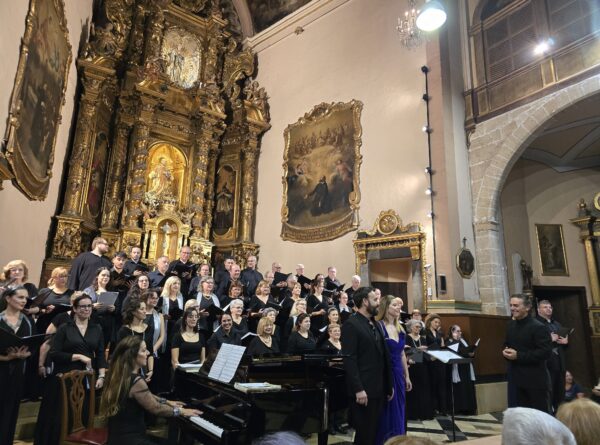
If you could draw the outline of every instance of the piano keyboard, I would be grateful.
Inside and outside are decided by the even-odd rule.
[[[216,425],[199,416],[192,416],[188,419],[203,429],[220,438],[222,437],[223,433],[223,429]]]

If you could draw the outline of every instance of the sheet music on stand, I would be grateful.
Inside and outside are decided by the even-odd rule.
[[[443,363],[448,363],[452,361],[454,362],[464,359],[459,355],[449,350],[429,350],[424,352],[425,353],[439,360]]]
[[[209,373],[209,378],[225,383],[230,383],[234,376],[237,370],[246,348],[246,347],[227,344],[222,344],[222,345],[212,366]]]

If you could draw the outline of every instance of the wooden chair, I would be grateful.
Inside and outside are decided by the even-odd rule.
[[[108,437],[108,432],[106,428],[94,428],[95,406],[95,377],[93,371],[82,371],[75,370],[58,375],[61,387],[61,397],[62,405],[60,443],[62,445],[87,444],[88,445],[106,445]],[[86,404],[86,398],[88,403],[87,423],[88,427],[84,426],[84,408]],[[89,383],[89,390],[86,389],[86,378]]]

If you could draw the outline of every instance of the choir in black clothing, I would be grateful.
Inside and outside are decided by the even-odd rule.
[[[102,386],[107,365],[105,350],[110,342],[115,346],[132,337],[141,339],[149,356],[144,366],[138,366],[138,372],[154,392],[169,391],[173,369],[180,364],[204,360],[207,354],[217,352],[223,344],[241,345],[247,332],[255,332],[245,351],[249,355],[326,353],[334,356],[341,355],[340,327],[354,312],[346,292],[339,292],[334,299],[325,291],[325,281],[339,286],[335,268],[329,268],[327,277],[317,273],[304,299],[305,286],[297,280],[306,281],[303,265],[276,286],[272,286],[274,271],[281,281],[281,266],[276,262],[263,278],[256,268],[256,258],[250,260],[247,268],[243,270],[230,258],[226,259],[224,268],[212,278],[209,265],[192,265],[189,246],[182,247],[179,259],[170,263],[167,257],[157,258],[155,271],[149,272],[139,256],[127,260],[123,252],[116,252],[111,265],[104,255],[109,249],[104,239],[97,239],[91,252],[80,255],[74,262],[75,268],[69,282],[85,291],[78,299],[72,298],[74,291],[65,285],[66,269],[56,270],[47,289],[35,290],[33,296],[41,295],[31,312],[37,314],[37,325],[50,333],[56,332],[56,337],[41,348],[39,374],[46,379],[45,399],[50,399],[53,403],[42,402],[40,416],[46,419],[37,423],[36,444],[54,445],[58,411],[52,408],[59,397],[56,373],[70,370],[91,368],[96,371],[98,385]],[[441,372],[435,365],[423,361],[410,364],[409,372],[416,390],[408,394],[408,418],[429,418],[434,405],[428,392],[431,381],[430,371]],[[429,329],[427,340],[418,336],[419,324],[416,339],[408,333],[407,344],[415,349],[444,345],[441,335],[435,328]],[[101,294],[110,291],[119,292],[116,305],[104,306],[97,301]],[[412,415],[411,398],[414,394],[420,402],[427,404]],[[333,429],[341,429],[342,417],[338,414],[334,418]],[[440,393],[438,409],[445,412],[446,402]],[[359,281],[353,276],[353,286],[347,290],[352,292]],[[35,330],[36,321],[22,314],[30,322]],[[448,370],[448,377],[443,377],[444,386],[452,374]],[[71,300],[78,301],[68,313]],[[469,379],[460,379],[465,384],[474,382]],[[0,362],[0,372],[5,372],[4,364]],[[4,329],[3,320],[0,314],[0,328]]]

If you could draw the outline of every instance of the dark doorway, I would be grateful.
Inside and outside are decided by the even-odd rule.
[[[588,310],[585,287],[543,286],[533,286],[533,292],[537,301],[545,299],[550,301],[553,307],[553,318],[566,327],[574,329],[573,333],[569,336],[569,344],[566,350],[566,367],[573,375],[576,381],[581,385],[588,388],[593,387],[596,383],[595,373],[593,367],[592,353],[590,337],[591,331],[588,321]]]
[[[372,286],[376,288],[380,289],[382,296],[388,295],[392,295],[396,297],[400,297],[404,303],[404,307],[408,306],[407,305],[407,282],[371,282]]]

